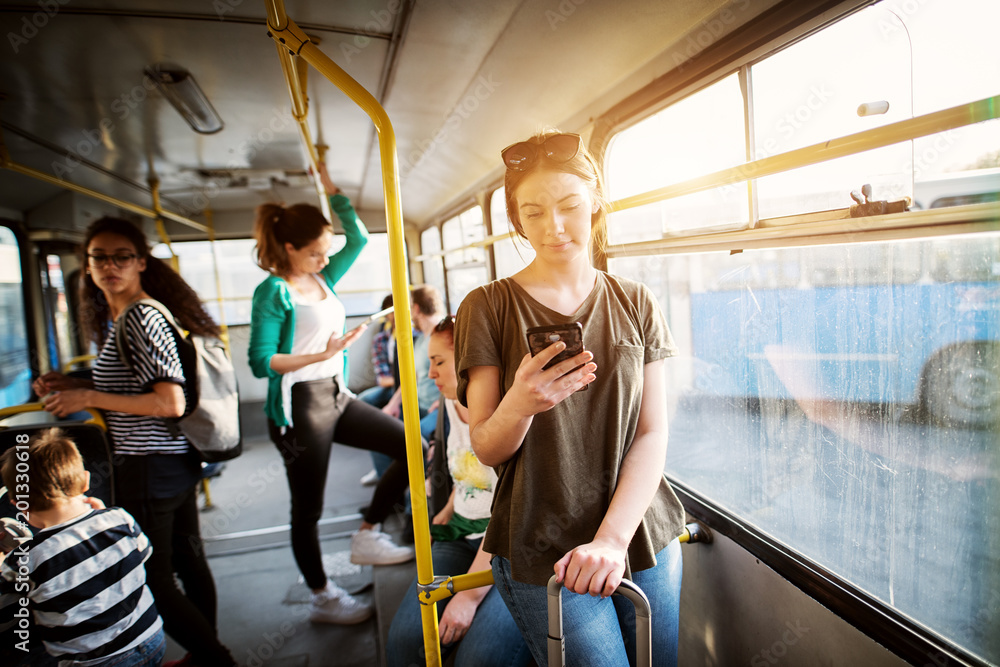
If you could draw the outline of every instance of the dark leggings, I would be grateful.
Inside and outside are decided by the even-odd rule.
[[[295,428],[286,428],[283,435],[273,422],[269,423],[271,437],[281,452],[284,460],[291,493],[291,539],[294,556],[308,586],[313,589],[325,588],[327,579],[323,566],[318,534],[318,523],[323,511],[325,488],[331,450],[334,442],[387,455],[394,460],[378,482],[364,520],[373,524],[380,523],[392,513],[396,505],[401,503],[408,481],[407,475],[404,428],[402,422],[361,401],[338,395],[337,384],[332,379],[296,383],[292,388],[292,418]]]
[[[152,553],[145,565],[147,584],[154,598],[157,609],[163,619],[165,632],[191,653],[194,663],[201,666],[236,665],[229,652],[218,640],[216,625],[217,600],[214,580],[206,559],[200,534],[196,487],[192,488],[172,498],[139,500],[120,497],[120,505],[135,517],[152,546]],[[183,592],[178,588],[174,578],[175,572],[183,586]]]

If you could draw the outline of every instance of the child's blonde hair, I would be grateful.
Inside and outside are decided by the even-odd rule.
[[[44,511],[52,508],[56,501],[80,495],[87,491],[88,481],[82,458],[74,442],[60,428],[52,428],[41,432],[29,443],[26,453],[24,449],[10,449],[0,457],[2,478],[11,498],[22,494],[26,484],[28,493],[29,511]]]

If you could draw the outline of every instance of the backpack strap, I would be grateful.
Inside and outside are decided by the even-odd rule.
[[[121,361],[130,371],[135,371],[131,362],[131,350],[126,331],[125,332],[127,314],[139,305],[144,304],[158,310],[172,327],[175,333],[175,340],[179,346],[185,339],[185,332],[177,323],[169,309],[157,300],[150,298],[145,298],[133,302],[126,307],[115,321],[113,333],[118,354]],[[167,418],[161,418],[173,437],[178,437],[182,434],[175,420]],[[183,368],[183,356],[178,346],[178,352],[181,356]],[[185,382],[189,381],[186,374],[185,368]]]
[[[131,350],[125,329],[127,314],[141,303],[157,309],[172,327],[181,340],[185,340],[185,332],[177,323],[169,309],[159,301],[151,298],[145,298],[133,302],[126,307],[115,321],[113,333],[117,350],[121,361],[129,370],[133,370],[131,359]]]

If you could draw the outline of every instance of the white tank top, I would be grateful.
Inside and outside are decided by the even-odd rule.
[[[294,290],[290,290],[295,307],[295,329],[291,352],[294,355],[319,353],[324,351],[332,334],[342,332],[345,326],[346,314],[343,305],[329,288],[322,276],[313,273],[313,277],[323,290],[325,296],[319,301],[307,302]],[[285,374],[282,378],[283,407],[288,424],[292,426],[291,409],[291,388],[295,383],[332,377],[341,373],[343,369],[343,350],[326,361],[315,363]]]

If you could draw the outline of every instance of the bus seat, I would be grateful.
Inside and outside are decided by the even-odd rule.
[[[91,474],[91,484],[87,495],[99,498],[108,506],[114,505],[112,452],[104,421],[98,412],[89,410],[64,419],[57,419],[42,410],[40,403],[29,403],[0,409],[0,454],[14,447],[19,441],[24,442],[26,436],[30,439],[43,430],[56,426],[62,429],[76,444],[83,460],[84,466]]]

